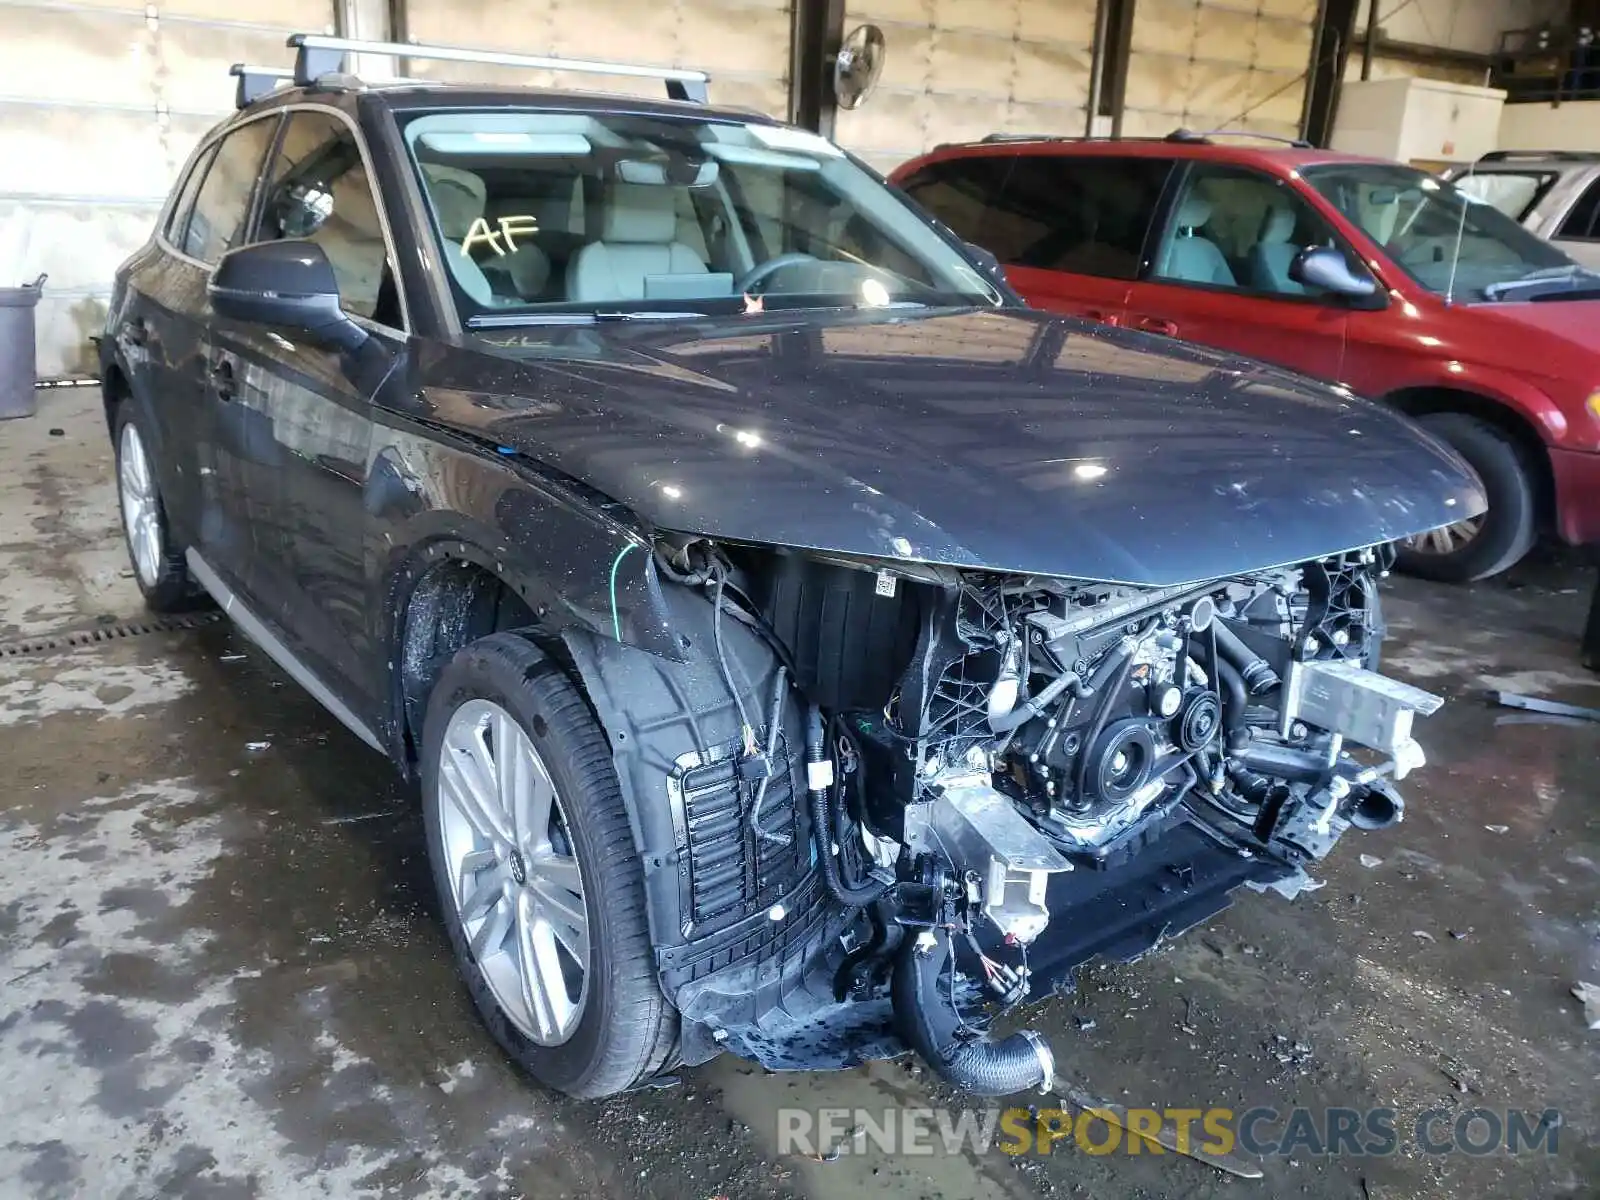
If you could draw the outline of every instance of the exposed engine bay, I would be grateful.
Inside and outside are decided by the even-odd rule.
[[[1393,784],[1424,762],[1411,723],[1439,707],[1439,698],[1375,673],[1383,629],[1375,583],[1391,564],[1387,547],[1231,578],[1157,589],[737,548],[686,539],[658,542],[652,565],[662,589],[711,601],[714,669],[738,716],[734,740],[671,756],[686,937],[719,924],[712,905],[697,907],[697,880],[743,871],[747,882],[728,924],[753,946],[758,923],[806,928],[742,961],[736,946],[715,970],[673,972],[676,950],[662,951],[664,985],[708,1054],[731,1047],[773,1066],[841,1065],[911,1047],[955,1085],[986,1095],[1051,1085],[1054,1065],[1044,1040],[1027,1031],[996,1041],[986,1031],[996,1012],[1071,984],[1073,968],[1100,953],[1132,958],[1221,909],[1241,883],[1291,896],[1311,882],[1303,868],[1326,855],[1350,826],[1374,831],[1402,819],[1404,803]],[[695,844],[697,828],[722,831]]]

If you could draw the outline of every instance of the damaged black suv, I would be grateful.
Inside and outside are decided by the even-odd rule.
[[[156,610],[209,596],[356,735],[420,780],[430,858],[463,979],[491,1032],[537,1081],[579,1096],[603,1096],[728,1049],[774,1068],[840,1067],[913,1049],[956,1085],[994,1095],[1052,1083],[1052,1056],[1037,1034],[989,1035],[997,1011],[1070,985],[1074,967],[1097,955],[1132,956],[1219,910],[1242,883],[1292,894],[1348,827],[1381,828],[1402,815],[1393,782],[1422,761],[1410,725],[1439,701],[1374,673],[1387,543],[1482,511],[1480,484],[1455,455],[1399,417],[1335,389],[1227,355],[1026,310],[982,258],[826,139],[758,116],[707,107],[694,72],[665,72],[673,100],[406,83],[370,86],[339,72],[348,43],[303,37],[294,81],[241,72],[241,112],[202,140],[147,244],[120,269],[101,353],[123,517],[139,584]]]

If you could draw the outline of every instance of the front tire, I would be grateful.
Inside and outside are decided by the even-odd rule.
[[[675,1045],[678,1020],[659,989],[647,920],[642,869],[604,734],[575,685],[554,662],[523,636],[499,632],[468,645],[447,664],[431,696],[424,725],[422,783],[429,856],[449,937],[468,991],[486,1026],[509,1055],[542,1085],[590,1099],[622,1092],[659,1071]]]
[[[151,452],[151,442],[130,401],[116,407],[113,427],[119,504],[125,539],[136,580],[148,608],[157,613],[170,613],[193,608],[203,602],[203,593],[189,576],[184,553],[172,541]]]
[[[1506,571],[1528,553],[1537,538],[1537,506],[1532,474],[1520,448],[1493,425],[1461,413],[1435,413],[1419,417],[1419,424],[1452,446],[1473,467],[1485,486],[1489,508],[1481,517],[1467,520],[1405,540],[1397,548],[1397,568],[1411,575],[1444,582],[1472,582]]]

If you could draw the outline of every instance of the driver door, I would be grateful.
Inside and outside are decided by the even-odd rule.
[[[368,343],[353,353],[314,343],[299,333],[247,322],[219,321],[213,337],[235,383],[235,408],[256,415],[260,433],[253,446],[263,467],[253,478],[252,500],[273,517],[258,528],[272,572],[260,582],[264,616],[277,625],[294,653],[355,712],[372,712],[385,680],[373,678],[366,562],[367,513],[363,500],[368,477],[373,395],[405,351],[404,322],[374,192],[357,130],[337,111],[300,109],[290,115],[262,189],[257,226],[250,242],[307,239],[324,250],[339,284],[341,307],[369,333]]]
[[[1289,265],[1301,248],[1339,244],[1329,223],[1287,182],[1247,168],[1195,162],[1189,168],[1168,211],[1146,274],[1131,287],[1126,324],[1133,329],[1208,345],[1284,366],[1326,381],[1338,382],[1343,368],[1349,309],[1339,298],[1289,279]]]

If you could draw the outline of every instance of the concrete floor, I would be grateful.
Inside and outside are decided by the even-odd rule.
[[[109,448],[92,393],[48,392],[35,419],[0,424],[0,1150],[0,1196],[180,1197],[669,1195],[681,1200],[770,1196],[1019,1197],[1036,1196],[1591,1197],[1600,1195],[1600,1033],[1586,1032],[1571,984],[1600,976],[1600,727],[1509,715],[1481,702],[1488,686],[1600,705],[1600,680],[1574,666],[1587,579],[1546,557],[1493,584],[1455,591],[1398,580],[1390,590],[1391,670],[1451,698],[1421,732],[1433,763],[1407,786],[1411,813],[1398,829],[1345,841],[1319,890],[1292,902],[1248,895],[1222,918],[1141,964],[1089,970],[1078,993],[1035,1010],[1065,1069],[1092,1091],[1125,1105],[1394,1107],[1405,1121],[1427,1107],[1560,1109],[1557,1154],[1322,1157],[1269,1158],[1263,1183],[1245,1183],[1176,1156],[1092,1157],[1063,1145],[1047,1159],[972,1154],[891,1158],[871,1149],[824,1163],[775,1155],[778,1107],[923,1105],[958,1101],[906,1063],[835,1075],[776,1076],[728,1059],[684,1073],[680,1086],[587,1106],[529,1088],[502,1061],[471,1015],[437,924],[413,802],[388,770],[225,624],[12,654],[5,647],[140,613],[117,534]]]

